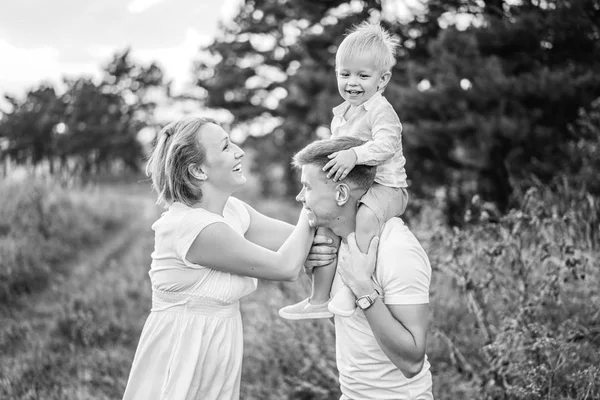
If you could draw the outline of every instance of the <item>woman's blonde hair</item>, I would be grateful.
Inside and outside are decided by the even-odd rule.
[[[198,140],[196,134],[202,126],[209,123],[219,124],[213,120],[207,118],[193,117],[173,122],[165,126],[159,133],[153,150],[146,165],[146,175],[152,179],[152,187],[158,195],[156,203],[166,208],[176,201],[183,203],[190,206],[202,199],[202,191],[197,180],[190,172],[188,168],[190,164],[199,165],[205,161],[206,151]]]
[[[336,53],[336,70],[343,61],[348,61],[366,54],[372,57],[373,62],[381,72],[390,71],[396,62],[396,50],[399,44],[398,39],[394,38],[391,34],[380,25],[366,21],[358,25],[354,26],[340,44]]]

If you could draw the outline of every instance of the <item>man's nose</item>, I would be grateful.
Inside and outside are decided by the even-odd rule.
[[[303,202],[303,193],[302,191],[296,196],[295,200],[298,202]]]

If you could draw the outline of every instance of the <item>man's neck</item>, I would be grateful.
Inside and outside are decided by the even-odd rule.
[[[341,237],[344,241],[350,233],[354,232],[356,227],[356,208],[344,207],[341,212],[335,220],[331,223],[330,229],[337,235]]]

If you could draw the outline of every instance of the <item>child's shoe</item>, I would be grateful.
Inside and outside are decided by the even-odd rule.
[[[328,305],[328,310],[334,314],[343,317],[349,317],[353,315],[355,311],[356,307],[355,301],[355,297],[351,290],[345,285],[341,286],[331,300]]]
[[[328,302],[317,304],[311,304],[308,298],[298,303],[284,307],[279,310],[279,316],[283,318],[293,320],[307,319],[330,318],[334,315],[329,311],[327,306]]]

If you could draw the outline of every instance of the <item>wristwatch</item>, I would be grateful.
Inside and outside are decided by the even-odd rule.
[[[373,293],[366,295],[361,296],[357,298],[355,302],[357,306],[358,307],[364,311],[371,307],[379,296],[380,294],[379,292],[376,288]]]

